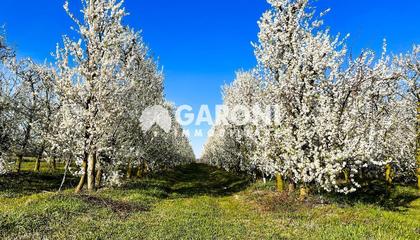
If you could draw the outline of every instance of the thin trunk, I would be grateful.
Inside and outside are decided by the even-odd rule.
[[[417,178],[418,179],[417,186],[419,191],[420,189],[420,101],[418,101],[417,104],[417,134],[416,149],[416,153],[417,171]]]
[[[343,172],[344,174],[344,180],[346,184],[349,184],[350,183],[349,176],[349,172],[346,168]]]
[[[282,177],[280,173],[276,173],[276,183],[277,191],[279,192],[283,192],[284,190],[284,185]]]
[[[386,190],[389,195],[391,193],[392,185],[392,168],[390,164],[387,164],[385,167],[385,174],[386,186]]]
[[[132,176],[132,165],[131,161],[128,162],[127,171],[127,177],[129,180]]]
[[[57,169],[56,162],[56,156],[53,156],[52,161],[52,169],[55,171]]]
[[[288,192],[291,193],[295,192],[295,190],[296,188],[294,183],[293,182],[289,182],[288,187]]]
[[[41,168],[41,157],[38,156],[36,159],[34,170],[34,172],[39,172],[39,171]]]
[[[67,160],[65,165],[65,169],[62,181],[58,191],[60,192],[62,189],[65,182],[68,170],[70,164],[70,160],[71,159]]]
[[[21,165],[23,161],[23,154],[25,154],[26,150],[26,145],[27,147],[29,140],[31,131],[31,127],[30,125],[26,128],[24,140],[22,146],[20,155],[18,157],[17,168],[17,172],[20,173],[21,169]]]
[[[149,168],[147,163],[145,160],[143,163],[143,169],[142,170],[144,175],[149,172]]]
[[[81,191],[83,188],[86,182],[87,178],[87,162],[86,153],[82,163],[82,168],[83,174],[80,179],[78,186],[76,188],[75,192],[77,193],[81,192]]]
[[[303,184],[300,188],[299,200],[302,201],[303,201],[308,197],[309,189],[304,185]]]
[[[40,169],[42,157],[44,150],[44,149],[43,147],[38,155],[38,157],[37,157],[34,169],[35,172],[40,172]]]
[[[41,158],[42,157],[38,156],[35,163],[34,172],[40,172],[40,166]]]
[[[87,177],[88,191],[95,191],[95,186],[96,170],[96,154],[94,151],[93,153],[89,153],[88,160],[88,172]]]
[[[417,179],[418,181],[417,183],[418,187],[417,185],[419,192],[420,190],[420,162],[418,159],[418,163],[416,164],[418,164],[417,173]]]
[[[137,168],[136,177],[138,178],[142,178],[143,174],[142,168],[141,165]]]
[[[385,168],[385,177],[387,184],[391,185],[392,183],[392,168],[390,164],[387,164]]]
[[[17,161],[17,173],[20,173],[21,171],[21,167],[23,160],[23,155],[19,155]]]
[[[147,169],[147,164],[145,160],[141,161],[141,162],[138,168],[137,169],[136,175],[138,178],[142,178],[145,174]]]
[[[103,172],[102,174],[102,169],[99,165],[96,176],[96,185],[98,188],[101,187],[102,182],[102,178]]]
[[[23,159],[23,154],[25,154],[27,145],[28,145],[30,137],[31,137],[32,126],[34,115],[35,108],[32,106],[28,121],[28,125],[26,126],[25,131],[24,137],[22,145],[21,152],[18,158],[17,169],[18,167],[17,171],[19,174],[21,170],[21,166]],[[31,82],[31,89],[33,94],[32,95],[32,100],[34,104],[36,101],[35,87],[33,82]]]

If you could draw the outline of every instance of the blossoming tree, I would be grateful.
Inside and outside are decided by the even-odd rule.
[[[204,156],[210,162],[214,162],[214,158],[228,152],[226,141],[233,141],[232,146],[239,145],[236,149],[246,148],[249,144],[254,147],[247,149],[247,157],[241,156],[239,162],[251,159],[248,170],[261,172],[265,175],[272,176],[276,175],[280,187],[284,178],[292,185],[300,185],[302,198],[306,195],[309,186],[344,193],[354,192],[372,179],[384,178],[389,184],[395,176],[411,175],[415,166],[414,149],[416,131],[412,131],[414,125],[413,108],[417,103],[415,92],[418,79],[418,55],[401,56],[396,64],[387,54],[385,42],[382,55],[378,56],[371,51],[364,51],[357,59],[348,59],[345,41],[340,35],[331,36],[329,29],[322,27],[322,17],[327,11],[318,16],[307,0],[269,0],[272,8],[264,14],[259,22],[260,30],[258,44],[254,44],[258,65],[253,72],[253,78],[259,81],[253,87],[255,95],[252,103],[276,108],[274,124],[256,124],[247,131],[243,128],[236,129],[243,135],[248,135],[248,144],[241,138],[232,139],[228,136],[221,137],[217,135],[209,140]],[[241,100],[241,104],[250,107],[243,99],[247,99],[250,91],[239,87],[243,82],[238,77],[227,92],[233,92],[232,98]],[[229,105],[230,98],[225,98],[225,103]],[[411,94],[407,94],[407,89],[411,89]]]

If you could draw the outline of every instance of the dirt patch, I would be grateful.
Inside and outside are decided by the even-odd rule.
[[[129,214],[137,212],[142,212],[149,211],[151,207],[145,205],[130,203],[122,201],[117,201],[110,199],[95,196],[87,195],[78,195],[77,198],[82,200],[87,203],[109,209],[113,212],[117,214],[121,217],[127,217]]]
[[[299,200],[297,195],[286,193],[288,192],[281,193],[269,191],[253,191],[248,198],[260,211],[274,211],[293,212],[303,209],[301,208],[308,209],[321,205],[328,203],[314,197],[309,197],[303,201]]]

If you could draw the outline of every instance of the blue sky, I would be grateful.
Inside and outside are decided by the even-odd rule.
[[[251,43],[256,41],[258,32],[257,21],[268,6],[265,0],[141,0],[126,0],[125,7],[130,14],[125,21],[132,27],[143,32],[143,37],[163,67],[166,79],[165,88],[167,98],[178,105],[187,104],[193,106],[196,113],[201,104],[207,104],[214,113],[214,105],[221,103],[221,86],[232,81],[238,69],[250,69],[256,64]],[[380,51],[384,37],[388,42],[388,47],[391,52],[404,52],[410,50],[413,43],[420,43],[420,0],[319,0],[313,3],[320,11],[331,7],[331,11],[325,18],[326,25],[330,26],[333,33],[351,34],[348,45],[352,53],[356,56],[364,47]],[[62,8],[64,0],[19,0],[2,0],[0,4],[0,25],[5,24],[8,42],[17,49],[20,56],[30,56],[41,62],[50,58],[50,54],[61,41],[61,35],[70,33],[71,22]],[[191,141],[195,152],[199,154],[207,137],[192,137]],[[80,0],[70,0],[70,8],[77,11],[80,6]],[[188,128],[193,133],[196,127],[192,126]],[[205,133],[209,126],[201,126]]]

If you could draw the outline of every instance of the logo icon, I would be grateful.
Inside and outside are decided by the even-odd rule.
[[[155,105],[147,108],[144,110],[140,118],[141,126],[142,130],[145,132],[149,131],[155,124],[165,131],[167,133],[169,133],[171,129],[172,123],[172,119],[170,115],[168,110],[162,106],[159,105]]]

